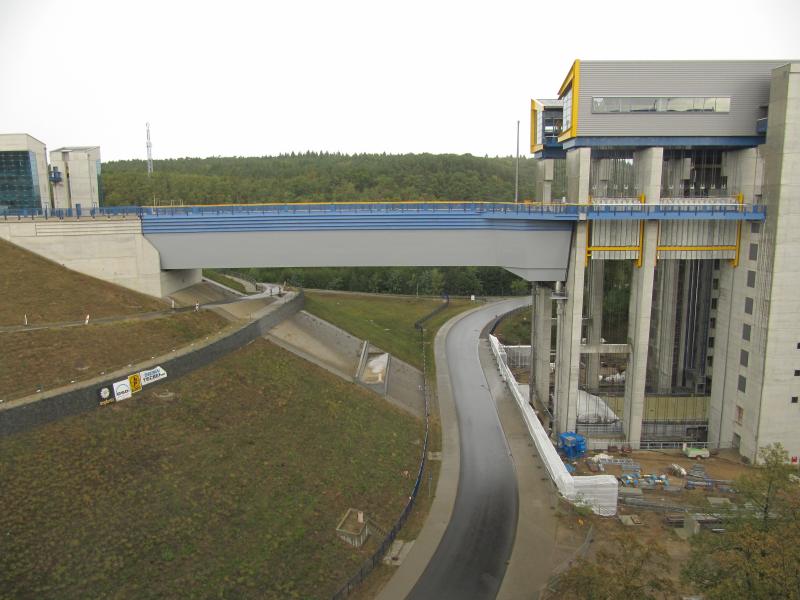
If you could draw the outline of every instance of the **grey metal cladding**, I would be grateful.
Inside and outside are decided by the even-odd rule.
[[[778,60],[772,61],[581,61],[580,76],[578,127],[578,136],[756,136],[756,121],[761,116],[759,107],[768,104],[772,70],[792,61]],[[730,113],[654,113],[592,114],[592,98],[596,96],[646,96],[731,97]]]

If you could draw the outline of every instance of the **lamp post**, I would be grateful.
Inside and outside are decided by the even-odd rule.
[[[515,183],[515,193],[514,202],[518,204],[519,196],[519,127],[521,121],[517,120],[516,145],[516,160]]]

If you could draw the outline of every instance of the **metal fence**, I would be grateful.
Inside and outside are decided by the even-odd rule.
[[[135,216],[140,218],[164,216],[193,216],[235,214],[301,214],[380,213],[404,214],[415,213],[436,214],[449,213],[489,214],[495,216],[505,215],[511,217],[580,220],[586,219],[669,218],[675,219],[696,218],[727,218],[764,220],[766,206],[737,203],[647,204],[636,203],[624,204],[514,203],[484,202],[330,202],[326,203],[289,203],[168,206],[127,206],[55,209],[0,209],[0,216],[6,218],[91,218],[117,216]]]
[[[337,592],[332,595],[332,600],[341,600],[349,596],[381,562],[402,528],[407,521],[414,507],[423,478],[423,474],[427,463],[427,454],[430,432],[429,405],[429,394],[425,335],[425,331],[420,324],[419,328],[423,354],[423,390],[425,405],[425,433],[418,473],[408,501],[396,522],[389,531],[376,551],[366,560],[362,564],[360,568]],[[419,322],[423,322],[438,312],[442,309],[438,308]]]
[[[545,600],[549,598],[556,598],[555,594],[557,590],[557,585],[562,575],[573,565],[575,561],[586,557],[588,553],[590,546],[594,539],[594,527],[592,524],[587,533],[585,540],[572,556],[553,569],[552,574],[547,583],[541,592],[540,599]]]

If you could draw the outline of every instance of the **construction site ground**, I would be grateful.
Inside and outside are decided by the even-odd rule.
[[[590,527],[594,528],[587,556],[591,559],[602,549],[614,552],[612,537],[617,533],[631,533],[646,545],[659,544],[670,559],[670,577],[674,582],[679,593],[686,595],[695,592],[681,582],[680,573],[690,554],[690,542],[676,533],[680,528],[668,525],[665,519],[666,515],[675,513],[646,509],[640,506],[626,505],[620,497],[617,516],[612,518],[581,514],[573,510],[559,511],[563,525],[578,534],[586,535]],[[674,506],[686,507],[692,513],[713,513],[714,509],[708,501],[709,497],[726,497],[737,503],[736,493],[725,493],[718,490],[685,489],[687,478],[674,475],[670,471],[670,465],[675,464],[682,466],[688,472],[695,463],[702,465],[708,478],[719,480],[734,480],[747,472],[751,467],[742,463],[734,450],[722,450],[717,455],[704,459],[689,459],[679,450],[649,450],[632,452],[628,454],[614,453],[610,455],[619,458],[630,458],[641,466],[641,473],[666,475],[672,491],[642,489],[642,500]],[[574,463],[577,475],[588,475],[593,474],[586,465],[585,457]],[[619,477],[622,473],[621,465],[605,464],[605,473]],[[630,526],[623,524],[619,517],[633,515],[642,524]]]

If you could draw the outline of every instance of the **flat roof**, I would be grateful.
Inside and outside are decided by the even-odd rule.
[[[30,138],[43,145],[46,145],[42,141],[27,133],[0,133],[0,137],[4,137],[9,136],[7,137],[16,136],[26,136]]]
[[[101,146],[72,146],[70,147],[63,147],[52,150],[51,152],[77,151],[84,151],[88,150],[99,149]]]

